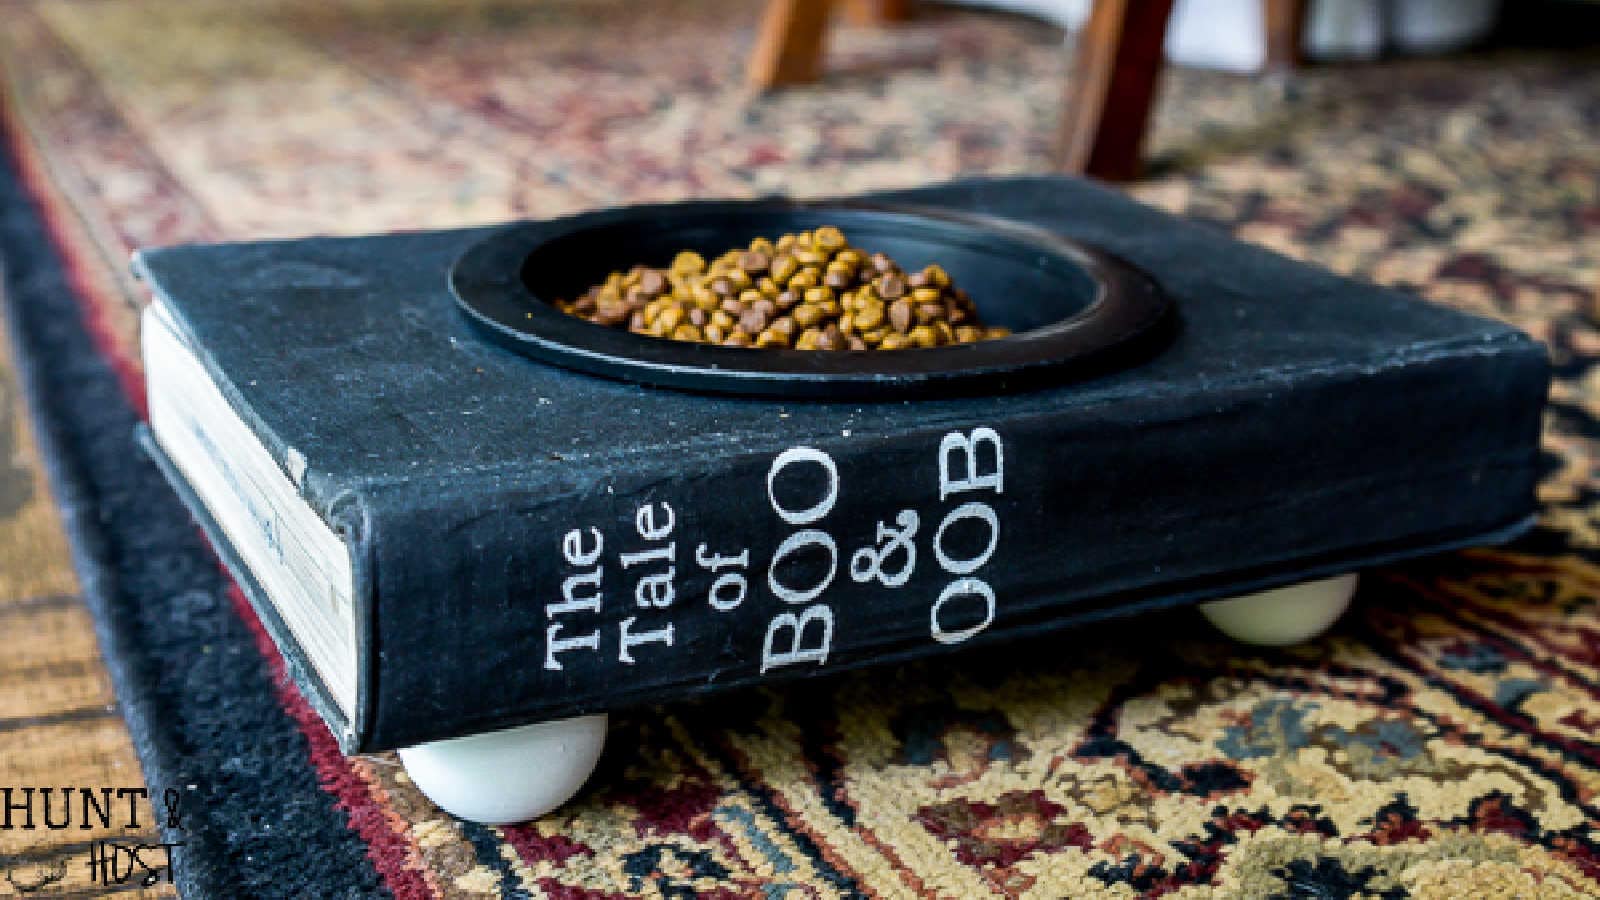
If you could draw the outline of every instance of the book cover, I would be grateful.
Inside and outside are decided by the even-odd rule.
[[[1181,324],[1161,353],[1096,378],[1015,394],[891,402],[740,399],[642,387],[547,367],[486,342],[454,307],[446,272],[488,229],[172,248],[143,252],[135,261],[175,333],[291,489],[256,511],[264,532],[301,502],[347,552],[348,598],[328,597],[328,621],[350,621],[351,686],[340,688],[308,661],[306,638],[278,614],[274,592],[198,499],[191,474],[165,462],[347,752],[387,749],[451,736],[1010,640],[1106,616],[1224,596],[1511,535],[1533,515],[1539,419],[1549,373],[1544,348],[1511,327],[1349,281],[1142,206],[1106,189],[1067,178],[1030,177],[960,182],[877,197],[1008,217],[1101,247],[1144,269],[1174,298]]]

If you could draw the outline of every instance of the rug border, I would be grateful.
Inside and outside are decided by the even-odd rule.
[[[47,371],[38,350],[37,315],[53,316],[59,332],[55,340],[88,345],[94,352],[92,380],[110,382],[102,385],[136,420],[144,418],[139,407],[138,376],[124,357],[104,345],[108,339],[89,321],[82,290],[46,201],[28,176],[26,139],[8,97],[0,93],[0,314],[6,326],[7,341],[45,474],[68,541],[70,556],[121,715],[125,722],[152,798],[170,789],[193,790],[180,773],[204,759],[211,768],[224,761],[185,751],[170,730],[163,730],[162,691],[116,605],[121,594],[118,568],[100,524],[92,481],[67,422],[49,399],[63,387]],[[239,890],[237,848],[221,837],[229,831],[224,821],[212,828],[172,828],[158,816],[163,841],[185,843],[172,872],[182,897],[235,897]],[[372,857],[373,848],[307,754],[296,760],[274,760],[278,765],[297,764],[317,785],[313,795],[301,799],[322,808],[323,830],[343,834],[363,851],[360,855],[373,882],[389,882]],[[261,664],[263,681],[271,685],[271,667],[245,635],[234,643]],[[268,690],[268,695],[289,728],[296,727],[292,716]],[[353,886],[325,885],[330,896],[354,890]],[[183,813],[189,820],[206,815],[192,808]],[[52,302],[68,310],[39,311]],[[232,585],[217,571],[224,588]],[[284,884],[286,895],[296,887]]]

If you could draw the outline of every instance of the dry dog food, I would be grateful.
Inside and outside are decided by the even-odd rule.
[[[982,326],[968,293],[952,285],[948,274],[937,264],[909,273],[882,253],[869,254],[850,245],[839,228],[826,226],[772,240],[757,238],[747,248],[731,250],[708,262],[694,251],[681,251],[665,269],[636,266],[626,273],[615,272],[574,300],[556,302],[559,310],[589,321],[661,338],[742,347],[790,347],[803,350],[885,350],[938,347],[1007,336],[1008,329]]]

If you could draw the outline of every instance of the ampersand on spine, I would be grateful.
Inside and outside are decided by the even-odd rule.
[[[855,582],[864,582],[875,579],[885,586],[892,588],[903,586],[909,579],[916,565],[916,551],[914,539],[921,520],[915,510],[905,509],[898,513],[895,520],[898,530],[881,521],[877,522],[876,547],[864,547],[856,551],[851,560],[850,575]],[[884,567],[897,552],[904,556],[903,565],[891,572],[885,572]]]

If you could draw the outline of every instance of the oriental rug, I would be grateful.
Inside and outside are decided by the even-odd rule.
[[[1517,324],[1548,343],[1556,365],[1539,529],[1513,546],[1451,555],[1368,574],[1355,611],[1326,639],[1290,651],[1250,652],[1206,633],[1192,613],[1157,615],[978,656],[614,715],[610,751],[574,803],[525,826],[493,828],[455,822],[419,795],[391,755],[343,759],[178,503],[131,442],[143,403],[135,310],[146,300],[124,264],[132,248],[177,242],[453,226],[680,196],[835,195],[970,174],[1043,171],[1068,60],[1058,31],[1018,18],[934,8],[894,30],[842,29],[822,84],[755,99],[737,87],[758,11],[748,2],[297,0],[0,0],[0,244],[11,354],[0,376],[0,785],[142,783],[158,798],[176,790],[181,816],[145,819],[141,840],[175,839],[179,886],[190,896],[605,897],[1575,897],[1600,895],[1600,148],[1600,58],[1591,51],[1501,51],[1448,59],[1309,69],[1288,85],[1178,70],[1168,74],[1151,145],[1155,166],[1133,195],[1295,257]],[[33,896],[100,893],[83,861],[94,832],[0,832],[6,893],[46,878]]]

